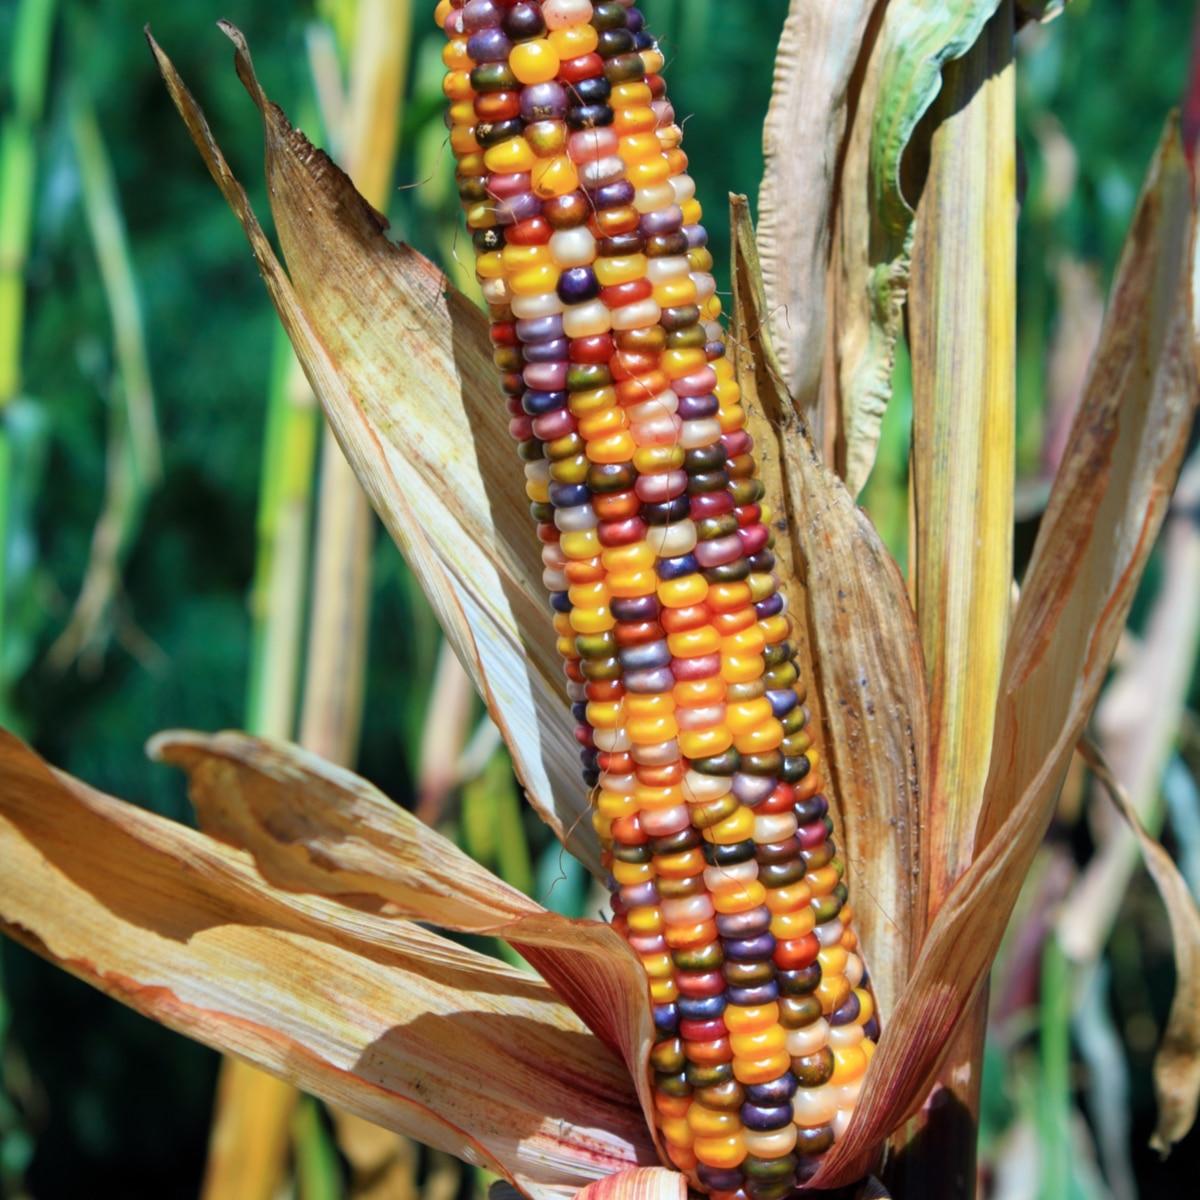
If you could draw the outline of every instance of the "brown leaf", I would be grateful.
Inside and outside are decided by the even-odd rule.
[[[1200,911],[1185,879],[1163,847],[1147,833],[1130,798],[1098,751],[1085,743],[1082,747],[1085,759],[1134,833],[1147,868],[1166,907],[1174,946],[1177,981],[1167,1025],[1155,1058],[1154,1075],[1159,1114],[1151,1145],[1165,1157],[1174,1143],[1185,1137],[1195,1123],[1200,1096]]]
[[[1097,694],[1176,476],[1197,399],[1192,343],[1191,281],[1193,221],[1191,181],[1173,121],[1159,147],[1119,269],[1102,346],[1041,531],[1010,634],[991,769],[973,864],[951,891],[929,930],[914,972],[883,1035],[851,1125],[822,1167],[821,1182],[851,1180],[868,1168],[877,1137],[921,1105],[961,1019],[985,979],[1029,865],[1042,839],[1066,768]]]
[[[0,735],[0,929],[44,957],[143,1014],[223,1052],[233,1053],[351,1112],[500,1172],[531,1196],[564,1199],[592,1180],[656,1158],[624,1064],[540,980],[406,921],[373,915],[321,897],[290,895],[266,885],[248,857],[200,834],[94,791],[49,767],[14,737]]]
[[[1094,724],[1097,738],[1114,775],[1122,780],[1139,819],[1154,832],[1162,826],[1162,775],[1174,750],[1187,708],[1188,693],[1200,640],[1200,532],[1188,508],[1180,486],[1181,511],[1169,518],[1161,540],[1161,583],[1137,650],[1108,683],[1096,709]],[[1063,904],[1058,917],[1058,934],[1064,951],[1076,966],[1094,963],[1105,949],[1140,855],[1135,836],[1106,805],[1097,812],[1093,837],[1096,849]],[[1187,471],[1200,483],[1200,461]],[[1193,502],[1200,497],[1200,489],[1194,489]]]
[[[334,164],[294,129],[257,83],[244,39],[232,25],[221,24],[235,45],[237,70],[264,119],[268,192],[289,272],[284,272],[197,106],[162,49],[149,39],[167,86],[205,162],[246,232],[267,288],[336,436],[380,516],[420,580],[447,635],[504,734],[529,799],[560,837],[596,873],[600,854],[587,811],[561,669],[541,582],[542,567],[507,429],[507,415],[497,394],[485,319],[424,257],[386,240],[382,221]]]
[[[648,1127],[655,1128],[647,1062],[654,1031],[645,974],[636,956],[616,931],[601,922],[569,919],[549,911],[488,872],[454,844],[387,799],[366,781],[297,747],[231,732],[213,736],[175,732],[158,735],[151,744],[151,755],[188,771],[191,797],[205,831],[252,854],[261,873],[277,888],[328,896],[366,912],[390,914],[459,931],[500,936],[515,946],[597,1036],[623,1058],[639,1089]]]
[[[978,836],[984,845],[1014,811],[1033,782],[1047,773],[1051,798],[1102,683],[1176,479],[1199,396],[1193,345],[1192,269],[1194,245],[1193,184],[1172,117],[1160,143],[1119,264],[1097,356],[1041,526],[1014,617],[997,718],[994,755]]]
[[[739,359],[749,351],[758,364],[752,400],[769,418],[755,426],[756,443],[766,463],[778,462],[784,490],[780,515],[785,516],[794,568],[804,588],[792,610],[811,648],[807,667],[817,684],[822,739],[829,757],[827,775],[831,803],[838,812],[856,927],[862,939],[884,1025],[909,972],[918,922],[919,807],[927,774],[927,721],[923,666],[915,621],[900,574],[868,520],[836,477],[821,465],[804,428],[788,404],[771,346],[748,212],[743,204],[735,204],[733,237]]]
[[[812,421],[818,400],[825,333],[825,295],[839,159],[853,97],[852,77],[859,60],[868,23],[880,0],[851,0],[836,4],[814,4],[807,0],[791,0],[775,60],[773,89],[763,135],[765,168],[758,199],[759,217],[757,239],[769,316],[786,383],[800,414]]]

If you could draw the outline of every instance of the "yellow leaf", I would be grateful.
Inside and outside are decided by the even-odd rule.
[[[378,916],[325,898],[287,894],[266,884],[247,856],[196,832],[108,797],[50,768],[10,734],[0,737],[0,931],[150,1018],[224,1052],[232,1053],[378,1125],[404,1133],[497,1171],[538,1200],[565,1198],[592,1180],[656,1158],[626,1067],[556,996],[544,981],[462,947],[408,921]]]
[[[343,450],[382,519],[433,603],[436,614],[504,735],[530,801],[575,854],[599,874],[599,849],[587,812],[561,667],[545,605],[537,538],[533,537],[521,472],[514,469],[504,404],[497,396],[485,319],[425,258],[385,238],[382,221],[327,156],[313,148],[261,91],[242,34],[222,23],[235,46],[238,72],[262,114],[266,136],[267,181],[277,230],[289,267],[285,274],[194,100],[161,48],[150,39],[166,84],[204,160],[245,230],[274,304]]]
[[[1016,152],[1012,7],[1004,3],[970,52],[946,67],[931,143],[929,173],[916,209],[908,303],[913,392],[914,593],[929,685],[932,769],[929,805],[922,828],[922,886],[927,891],[926,922],[937,910],[953,882],[969,865],[992,747],[992,733],[1011,602],[1015,425],[1016,305]]]

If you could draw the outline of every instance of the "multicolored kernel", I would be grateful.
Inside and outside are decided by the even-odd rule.
[[[802,1185],[848,1122],[879,1031],[821,785],[784,598],[775,577],[772,534],[724,334],[699,203],[662,78],[663,58],[631,0],[440,0],[435,17],[447,35],[445,92],[459,190],[477,253],[477,275],[491,315],[494,355],[525,474],[594,817],[611,875],[614,922],[645,965],[659,1036],[651,1055],[660,1132],[671,1160],[705,1193],[772,1200]]]

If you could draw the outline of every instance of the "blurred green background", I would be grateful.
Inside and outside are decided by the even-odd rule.
[[[195,93],[262,219],[261,128],[213,21],[227,16],[247,33],[264,87],[322,142],[307,47],[353,5],[194,0],[0,0],[0,112],[10,153],[0,161],[0,268],[18,276],[25,317],[0,306],[0,320],[16,328],[20,380],[3,400],[3,452],[10,464],[0,702],[3,718],[55,764],[100,788],[188,821],[180,777],[143,757],[143,742],[163,727],[243,727],[252,649],[250,606],[267,401],[280,359],[275,319],[237,224],[213,186],[167,97],[141,33],[147,21]],[[1060,20],[1020,35],[1018,124],[1026,186],[1020,231],[1019,556],[1028,554],[1052,463],[1094,339],[1103,294],[1165,114],[1184,94],[1193,16],[1190,4],[1133,0],[1076,0]],[[1148,1067],[1170,1000],[1173,972],[1161,907],[1139,873],[1123,905],[1090,1001],[1065,967],[1040,971],[1015,951],[996,974],[1000,1016],[985,1086],[983,1157],[997,1196],[1111,1197],[1175,1195],[1178,1181],[1200,1178],[1200,1146],[1195,1132],[1164,1167],[1145,1149],[1154,1114]],[[0,1196],[194,1197],[201,1186],[217,1056],[150,1024],[6,942],[0,945]],[[644,0],[650,27],[660,35],[719,264],[727,258],[726,192],[756,192],[761,169],[760,130],[785,1]],[[437,645],[434,620],[392,545],[381,537],[374,546],[369,667],[358,769],[401,803],[414,804]],[[460,236],[442,115],[440,35],[429,18],[433,3],[415,3],[409,85],[389,214],[394,234],[448,264],[471,249]],[[576,911],[585,901],[579,872],[565,873],[544,829],[518,809],[504,760],[486,757],[481,779],[453,792],[442,822],[476,852],[554,906]],[[869,510],[900,555],[905,537],[908,398],[902,357],[879,465],[865,495]],[[1195,679],[1170,767],[1168,844],[1193,873],[1200,854]],[[76,654],[62,645],[103,510],[115,535],[117,570]],[[1044,872],[1073,873],[1094,847],[1076,789],[1055,829]],[[1060,1144],[1064,1118],[1071,1129],[1066,1174],[1052,1175],[1047,1155],[1023,1184],[1004,1175],[1013,1158]],[[26,257],[21,262],[12,194],[27,177],[33,202]],[[136,333],[139,314],[161,450],[159,482]],[[38,46],[36,8],[49,20],[40,69],[14,40]],[[1154,603],[1154,569],[1134,624]],[[1096,1095],[1117,1096],[1117,1113],[1099,1111]],[[1039,892],[1023,920],[1044,922]]]

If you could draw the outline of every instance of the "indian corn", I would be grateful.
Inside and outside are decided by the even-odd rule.
[[[879,1032],[813,747],[784,597],[775,576],[769,519],[719,318],[722,310],[681,135],[660,74],[664,59],[632,2],[440,0],[450,140],[514,437],[523,463],[595,823],[611,874],[614,920],[646,968],[659,1039],[650,1054],[660,1134],[671,1161],[705,1193],[773,1200],[802,1185],[848,1122]]]

